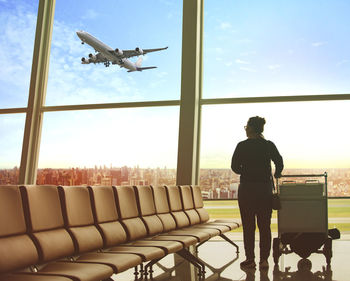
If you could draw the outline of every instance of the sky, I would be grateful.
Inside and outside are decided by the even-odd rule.
[[[206,0],[204,15],[204,51],[203,98],[330,94],[350,93],[350,21],[348,15],[350,2],[343,0],[328,1],[224,0],[218,1]],[[56,1],[54,25],[53,29],[46,105],[58,105],[166,100],[176,100],[180,99],[181,64],[182,1],[173,0],[127,1],[105,0],[98,5],[90,1]],[[154,167],[176,168],[179,108],[175,107],[157,108],[100,110],[68,112],[44,113],[44,119],[39,164],[39,168],[51,168],[100,165]],[[260,115],[267,119],[265,136],[275,142],[289,168],[322,166],[337,167],[349,167],[350,152],[347,143],[349,132],[343,129],[344,120],[349,120],[347,100],[342,102],[281,103],[211,106],[204,106],[201,142],[201,168],[229,168],[231,156],[237,142],[245,138],[243,127],[250,116]],[[0,43],[0,108],[25,107],[27,103],[38,3],[31,0],[0,0]],[[114,66],[107,68],[102,65],[81,65],[81,57],[86,57],[94,50],[86,44],[82,45],[76,34],[76,30],[85,30],[112,48],[124,49],[170,47],[166,50],[146,55],[142,66],[155,66],[159,68],[141,72],[128,73],[125,69]],[[24,114],[7,114],[0,117],[0,168],[19,166],[25,118]]]

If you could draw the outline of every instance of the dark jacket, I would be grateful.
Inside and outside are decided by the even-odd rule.
[[[271,159],[275,165],[275,177],[279,177],[283,169],[283,160],[276,147],[273,142],[260,138],[256,139],[247,139],[244,141],[238,143],[232,157],[231,167],[234,172],[241,175],[240,180],[241,183],[248,182],[269,182],[271,179]]]

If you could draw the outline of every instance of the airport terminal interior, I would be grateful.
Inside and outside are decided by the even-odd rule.
[[[20,0],[0,2],[1,57],[0,62],[0,256],[0,281],[129,281],[133,280],[224,281],[317,281],[350,281],[348,264],[350,247],[350,178],[348,132],[350,90],[350,35],[349,4],[346,0],[281,3],[277,1],[227,1],[195,0],[107,1],[103,4],[95,1]],[[247,121],[252,115],[266,118],[264,136],[273,141],[283,157],[284,167],[281,179],[275,182],[283,207],[272,212],[271,228],[272,240],[268,266],[259,266],[259,229],[255,234],[255,266],[248,268],[239,266],[246,259],[238,200],[239,176],[231,170],[231,158],[237,143],[244,140]]]

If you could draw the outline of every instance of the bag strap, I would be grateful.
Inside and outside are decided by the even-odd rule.
[[[271,171],[271,175],[270,177],[272,184],[272,188],[274,193],[278,193],[278,191],[275,186],[274,178]],[[271,164],[272,157],[271,159],[271,154],[270,143],[267,139],[266,142],[268,149],[270,162]]]
[[[273,191],[276,192],[276,189],[273,176],[272,175],[271,173],[271,177],[272,187]]]

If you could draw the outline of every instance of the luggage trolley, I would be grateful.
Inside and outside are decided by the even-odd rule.
[[[283,254],[288,254],[294,252],[304,259],[308,257],[313,253],[320,253],[325,254],[327,265],[330,265],[332,254],[332,239],[328,235],[328,212],[327,189],[327,173],[322,174],[288,175],[281,176],[281,178],[307,178],[304,183],[298,183],[295,181],[283,181],[279,187],[277,178],[276,183],[276,190],[280,197],[281,207],[277,214],[278,230],[278,237],[273,239],[273,253],[274,263],[278,265],[279,257]],[[324,183],[321,183],[317,180],[309,178],[324,177]]]

